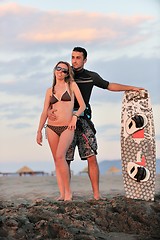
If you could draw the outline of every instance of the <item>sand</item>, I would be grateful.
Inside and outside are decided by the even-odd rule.
[[[39,198],[43,198],[48,197],[54,199],[58,196],[58,189],[56,180],[56,176],[26,176],[18,177],[20,176],[13,177],[10,176],[0,177],[1,193],[1,199],[6,200],[10,200],[14,202],[22,201],[22,199],[33,200]],[[100,190],[102,195],[106,197],[111,196],[118,194],[124,194],[122,175],[107,175],[105,176],[100,176]],[[92,198],[92,191],[90,181],[87,175],[84,176],[72,176],[71,186],[73,193],[73,200],[79,199],[83,200],[83,196],[86,200],[87,197]]]
[[[155,202],[148,202],[125,198],[122,175],[113,174],[109,174],[104,176],[100,176],[100,191],[103,199],[98,201],[93,200],[91,185],[88,176],[72,176],[71,186],[73,193],[73,202],[61,202],[55,201],[59,194],[55,176],[6,176],[0,177],[0,240],[27,239],[31,240],[40,239],[66,239],[70,240],[75,239],[91,240],[98,239],[126,239],[128,240],[137,239],[141,240],[146,239],[159,239],[160,233],[160,175],[157,175],[156,182]]]

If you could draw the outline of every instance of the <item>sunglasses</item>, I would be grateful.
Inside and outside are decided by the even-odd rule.
[[[61,71],[66,74],[68,73],[68,70],[59,66],[56,66],[55,70],[60,71]]]

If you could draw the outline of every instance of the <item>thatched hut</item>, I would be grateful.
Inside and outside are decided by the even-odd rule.
[[[34,175],[35,173],[33,170],[26,166],[24,166],[17,171],[17,172],[20,176],[25,175]]]
[[[114,174],[120,172],[121,170],[114,166],[113,166],[109,168],[108,171],[109,173]]]
[[[79,172],[80,176],[82,174],[88,174],[88,167],[86,167],[81,171]]]

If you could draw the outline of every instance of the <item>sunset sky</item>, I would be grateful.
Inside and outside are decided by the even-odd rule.
[[[43,106],[46,89],[52,85],[52,71],[55,64],[60,60],[71,62],[71,51],[76,46],[81,46],[87,49],[88,53],[88,60],[85,66],[87,69],[98,72],[104,79],[113,82],[143,87],[149,91],[153,108],[156,134],[157,158],[160,158],[160,119],[159,115],[160,111],[160,96],[159,92],[160,88],[160,0],[136,0],[132,1],[124,0],[98,0],[100,1],[86,0],[77,1],[69,0],[63,0],[59,1],[49,0],[30,0],[26,1],[20,0],[10,1],[4,0],[0,0],[0,110],[0,123],[1,127],[0,142],[0,172],[12,172],[16,171],[24,165],[30,166],[33,170],[43,170],[50,172],[54,170],[54,166],[50,150],[44,133],[43,146],[41,147],[35,143],[36,135],[39,119]],[[123,92],[115,93],[100,89],[94,88],[91,102],[93,113],[93,121],[97,129],[98,151],[98,161],[119,159],[121,158],[120,147],[120,129],[121,105]],[[80,160],[77,152],[75,160],[72,164],[72,168],[75,173],[79,172],[87,163]]]

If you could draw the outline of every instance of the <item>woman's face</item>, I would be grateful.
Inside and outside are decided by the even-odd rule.
[[[57,81],[59,79],[60,80],[64,80],[65,78],[68,74],[68,72],[69,70],[67,65],[63,63],[59,63],[56,67],[55,70],[55,74]]]

